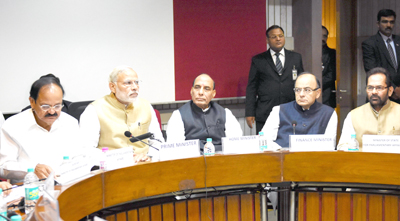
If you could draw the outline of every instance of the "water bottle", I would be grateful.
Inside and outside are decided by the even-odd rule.
[[[103,156],[101,157],[100,164],[100,169],[105,170],[107,170],[106,155],[107,150],[108,152],[108,147],[103,147],[102,150]]]
[[[63,159],[63,161],[61,165],[66,164],[70,162],[69,160],[69,156],[64,156]]]
[[[264,133],[265,132],[261,131],[259,133],[259,146],[260,152],[266,151],[267,149],[267,139],[265,135],[264,137]]]
[[[215,147],[212,142],[212,138],[207,138],[207,142],[204,146],[204,155],[207,156],[213,156],[215,153]]]
[[[356,138],[356,134],[352,134],[351,137],[351,139],[349,143],[348,151],[359,151],[359,143]]]
[[[25,214],[29,214],[32,210],[33,211],[37,201],[39,198],[39,188],[38,184],[39,180],[35,173],[33,168],[29,168],[24,180],[25,194]]]
[[[11,216],[11,221],[22,221],[22,217],[19,215],[15,215]]]
[[[5,200],[4,201],[3,191],[0,187],[0,214],[3,216],[7,217],[7,204]],[[5,221],[7,220],[2,217],[0,217],[0,221]]]

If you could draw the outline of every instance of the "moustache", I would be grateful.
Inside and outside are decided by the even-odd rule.
[[[384,30],[392,30],[392,28],[390,27],[388,27]]]
[[[55,117],[59,115],[57,113],[51,114],[49,113],[44,116],[46,117]]]
[[[373,100],[371,99],[376,98],[380,100],[382,99],[377,95],[371,95],[369,100]]]

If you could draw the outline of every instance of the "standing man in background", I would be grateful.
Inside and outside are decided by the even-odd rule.
[[[322,103],[331,107],[334,108],[336,107],[336,95],[335,91],[336,71],[336,50],[328,47],[327,43],[327,39],[329,34],[328,29],[324,26],[322,26],[322,78],[323,86],[322,99]]]
[[[396,14],[393,10],[389,9],[383,9],[378,12],[377,19],[377,26],[379,30],[377,34],[372,36],[366,40],[362,42],[363,58],[365,71],[367,72],[376,67],[382,67],[388,70],[390,74],[390,78],[394,91],[390,99],[400,104],[400,88],[397,86],[400,86],[400,73],[399,68],[400,46],[400,37],[392,34],[395,23],[396,18]]]
[[[267,38],[267,42],[270,48],[266,51],[253,57],[248,79],[248,83],[246,91],[246,108],[245,113],[247,125],[252,129],[255,121],[256,121],[256,132],[258,133],[263,127],[273,107],[288,102],[293,101],[295,97],[293,90],[295,81],[297,77],[297,73],[303,72],[302,58],[301,54],[284,49],[285,42],[284,31],[280,26],[274,25],[267,29],[266,34]]]

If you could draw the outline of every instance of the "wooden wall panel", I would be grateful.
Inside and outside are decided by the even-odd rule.
[[[186,201],[180,201],[175,203],[175,215],[176,221],[186,221],[187,219],[187,210]]]
[[[241,196],[240,194],[241,210],[241,219],[244,220],[254,220],[255,216],[253,208],[254,203],[252,194],[242,194]]]
[[[119,221],[123,220],[124,221],[127,219],[127,215],[126,214],[128,213],[125,212],[121,212],[123,213],[118,213],[116,216],[116,220]]]
[[[324,221],[335,221],[335,213],[337,208],[336,207],[335,202],[336,194],[334,193],[322,193],[322,216]]]
[[[225,196],[220,196],[222,197],[217,197],[213,198],[214,202],[214,220],[217,221],[225,221],[226,219],[226,205]]]
[[[397,196],[384,196],[384,206],[385,206],[383,214],[386,219],[384,220],[388,220],[390,219],[395,220],[399,220],[399,197]]]
[[[108,221],[115,221],[116,219],[115,220],[115,215],[110,215],[112,216],[107,216],[105,219]]]
[[[163,210],[162,208],[163,214],[163,220],[166,221],[173,221],[175,217],[175,214],[174,203],[166,203],[168,204],[163,204],[162,206]]]
[[[298,200],[297,204],[298,203],[297,207],[298,221],[305,221],[306,214],[304,210],[305,210],[305,206],[306,200],[305,195],[306,197],[305,193],[301,192],[299,192],[298,195]]]
[[[382,220],[382,211],[383,213],[382,202],[383,200],[381,195],[376,195],[370,194],[368,195],[369,199],[367,202],[368,208],[368,216],[369,220],[380,221]]]
[[[330,48],[332,48],[336,49],[336,0],[322,0],[322,25],[326,27],[328,29],[329,33],[327,43]]]
[[[306,193],[306,215],[307,221],[319,221],[320,204],[319,193],[315,192],[308,192],[310,193]]]
[[[154,205],[156,206],[152,206],[150,207],[151,215],[151,220],[154,221],[162,221],[162,209],[161,205]],[[118,221],[120,221],[119,218]]]
[[[227,216],[227,220],[231,221],[238,221],[240,220],[239,201],[239,196],[237,195],[233,195],[235,196],[227,196],[227,211],[228,209]]]
[[[194,200],[189,200],[187,204],[188,210],[188,221],[198,221],[200,218],[200,200],[198,199]]]
[[[354,220],[366,220],[367,211],[366,206],[366,197],[368,197],[364,194],[353,194],[353,214]]]
[[[201,221],[209,221],[210,219],[213,220],[213,212],[212,203],[213,203],[211,198],[207,198],[207,200],[205,199],[201,199]]]
[[[138,210],[134,209],[136,210],[132,210],[128,211],[128,220],[131,221],[138,221]]]

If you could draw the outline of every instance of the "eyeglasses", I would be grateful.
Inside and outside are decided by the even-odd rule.
[[[368,92],[373,92],[374,88],[377,92],[380,92],[386,89],[387,88],[389,87],[379,86],[375,86],[377,87],[371,86],[367,86],[366,89]]]
[[[296,94],[300,94],[303,90],[306,94],[310,94],[314,91],[318,90],[319,88],[312,89],[312,88],[307,87],[305,88],[293,88],[293,90]]]
[[[273,39],[277,39],[279,37],[280,38],[284,38],[284,35],[274,35],[276,36],[271,36],[267,38]]]
[[[127,87],[131,88],[135,85],[136,86],[140,86],[138,85],[142,82],[139,80],[134,80],[136,81],[131,81],[121,82],[124,87],[129,88]],[[114,83],[116,83],[115,81]]]
[[[40,108],[44,111],[49,111],[51,109],[55,109],[53,110],[57,111],[61,110],[64,105],[60,104],[58,104],[53,106],[49,105],[41,105]]]

